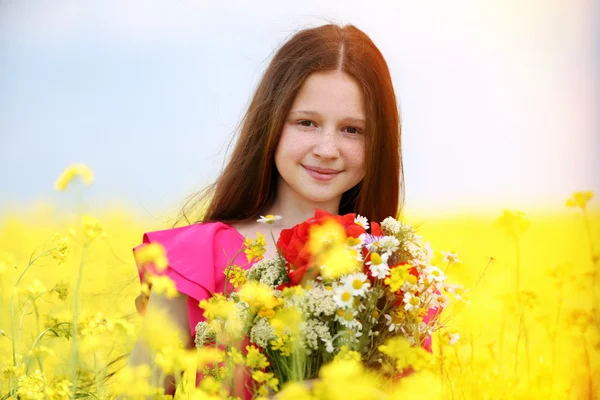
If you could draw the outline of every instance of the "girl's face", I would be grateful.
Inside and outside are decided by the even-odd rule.
[[[342,194],[360,182],[365,175],[365,142],[364,133],[366,116],[362,91],[357,83],[347,74],[337,71],[313,73],[307,78],[296,97],[285,122],[275,154],[275,163],[280,176],[279,183],[279,195],[284,191],[316,203],[340,201]]]

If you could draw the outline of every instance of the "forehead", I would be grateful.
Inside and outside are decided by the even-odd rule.
[[[365,119],[364,97],[361,89],[357,82],[350,76],[344,72],[336,71],[313,73],[306,79],[298,93],[291,108],[291,112],[305,110],[316,111],[323,115],[342,118],[351,117],[356,118]]]

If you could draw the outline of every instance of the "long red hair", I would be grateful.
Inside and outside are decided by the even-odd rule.
[[[362,89],[365,103],[366,119],[365,133],[366,149],[366,167],[365,176],[359,184],[342,195],[339,212],[343,214],[354,212],[362,215],[373,221],[382,221],[386,216],[399,216],[404,200],[404,183],[401,150],[401,131],[399,114],[396,99],[388,66],[381,53],[367,35],[353,25],[340,26],[330,24],[299,31],[279,48],[261,79],[242,122],[239,137],[228,163],[214,184],[189,199],[181,212],[179,220],[184,219],[189,222],[210,221],[233,222],[255,218],[274,201],[277,190],[278,173],[274,161],[274,155],[284,124],[294,100],[305,80],[311,73],[339,70],[353,77]]]

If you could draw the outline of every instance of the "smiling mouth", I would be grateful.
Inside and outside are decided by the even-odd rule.
[[[337,170],[324,168],[314,167],[310,167],[302,165],[302,166],[307,172],[310,176],[317,180],[322,181],[328,181],[333,179],[343,171]]]

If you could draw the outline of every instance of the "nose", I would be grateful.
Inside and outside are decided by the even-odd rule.
[[[320,136],[313,149],[313,154],[318,157],[331,159],[332,158],[338,158],[340,155],[338,145],[338,137],[334,131],[329,131]]]

